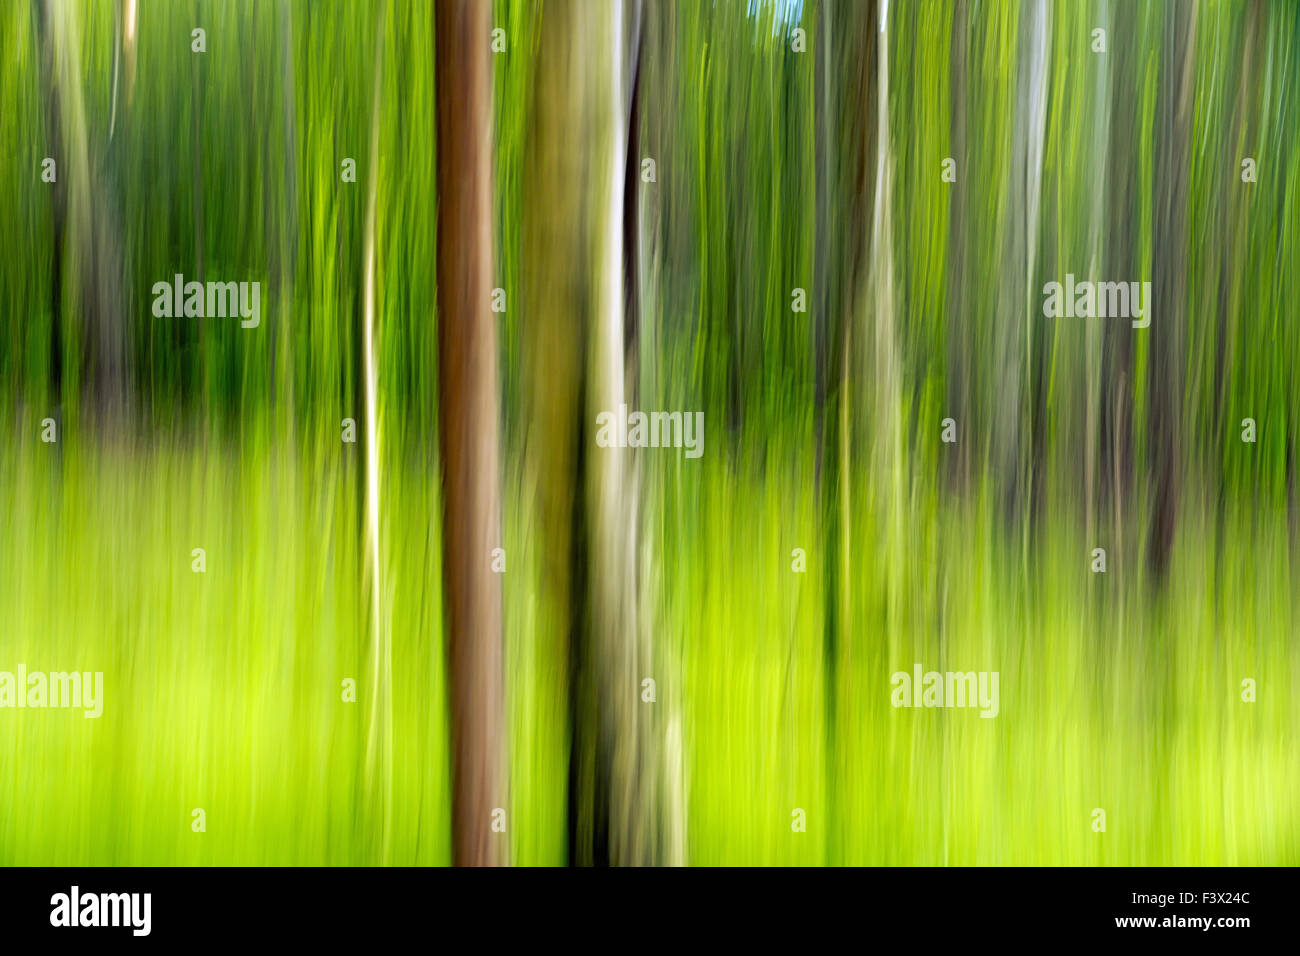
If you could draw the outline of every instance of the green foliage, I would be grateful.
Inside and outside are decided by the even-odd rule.
[[[1285,288],[1300,259],[1300,21],[1288,4],[1196,3],[1193,48],[1172,50],[1165,35],[1173,0],[1047,4],[1043,148],[1034,188],[1019,174],[1032,3],[892,1],[883,36],[874,3],[657,2],[645,3],[637,141],[659,175],[634,193],[644,251],[632,369],[641,408],[704,410],[706,457],[642,452],[645,595],[667,727],[666,765],[679,765],[689,863],[1295,864],[1299,859],[1295,627],[1300,626],[1298,299]],[[266,3],[140,4],[133,83],[115,77],[115,4],[73,4],[93,210],[61,231],[40,163],[52,150],[37,3],[9,3],[0,15],[0,304],[0,414],[12,437],[0,446],[0,668],[104,670],[107,702],[100,721],[69,711],[0,711],[0,864],[371,864],[384,858],[362,768],[370,700],[361,448],[338,440],[342,418],[363,422],[361,319],[366,185],[375,176],[383,595],[393,642],[392,862],[448,863],[449,771],[437,445],[436,157],[432,3]],[[525,457],[527,426],[522,210],[554,208],[525,187],[542,2],[494,0],[508,49],[493,56],[497,284],[508,293],[501,331],[511,855],[514,863],[564,863],[569,808],[570,660],[540,634],[547,572]],[[1123,320],[1045,319],[1041,286],[1064,277],[1150,281],[1162,264],[1185,282],[1185,312],[1156,309],[1152,328],[1181,329],[1176,355]],[[93,386],[97,334],[76,293],[95,274],[72,250],[85,235],[120,261],[124,411],[106,413]],[[153,316],[151,286],[175,275],[263,283],[263,327]],[[1000,715],[890,708],[889,675],[922,667],[1001,672]],[[1173,455],[1181,491],[1169,575],[1148,568],[1160,455]],[[1187,165],[1172,167],[1161,80],[1185,52],[1191,67]],[[877,62],[887,54],[889,232],[872,235],[878,169]],[[1157,229],[1170,171],[1186,175],[1185,233],[1161,244]],[[1152,425],[1161,398],[1178,411],[1174,439]],[[878,402],[879,369],[897,359],[897,393]],[[884,261],[892,261],[890,309],[875,306]],[[380,81],[378,154],[369,150],[375,77]],[[1161,395],[1163,362],[1178,369],[1179,395]],[[1108,549],[1107,574],[1088,573],[1091,548]],[[58,444],[37,440],[45,416],[59,420]],[[943,418],[958,420],[958,445],[938,441]],[[192,26],[207,29],[207,54],[190,52]],[[190,572],[191,548],[207,549],[208,573]],[[1108,833],[1090,831],[1091,808],[1107,809]],[[207,810],[207,833],[189,831],[191,808]],[[1244,417],[1260,424],[1257,444],[1240,441]],[[1090,51],[1094,27],[1107,27],[1107,53]],[[358,704],[341,701],[343,679],[358,680]],[[1241,182],[1242,158],[1257,160],[1258,182]],[[1258,703],[1240,701],[1245,677],[1258,681]],[[808,313],[791,312],[793,288],[808,292]],[[808,812],[807,833],[791,832],[792,809]],[[807,551],[807,573],[791,571],[791,549]],[[343,158],[356,159],[357,183],[341,181]],[[1016,273],[1016,236],[1033,274]]]

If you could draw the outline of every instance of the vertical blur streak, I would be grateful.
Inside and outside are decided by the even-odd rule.
[[[192,172],[191,176],[193,224],[193,265],[194,279],[201,284],[205,281],[204,227],[204,151],[202,143],[202,129],[205,124],[202,107],[204,90],[200,78],[204,57],[190,56],[191,98],[190,106],[191,156]],[[200,363],[202,370],[202,384],[200,392],[204,406],[203,422],[206,430],[210,423],[209,406],[212,397],[210,363],[204,358]],[[205,341],[206,310],[201,310],[197,323],[198,341]],[[197,2],[192,5],[194,21],[198,21],[200,16]]]
[[[656,863],[658,768],[651,733],[651,709],[644,707],[637,691],[649,660],[650,631],[638,628],[636,462],[626,450],[612,446],[595,452],[590,461],[593,560],[600,573],[592,585],[591,645],[598,659],[597,772],[605,781],[598,789],[608,794],[609,863],[621,865]],[[591,9],[597,19],[585,33],[594,39],[592,64],[603,62],[604,77],[592,77],[593,118],[599,125],[592,138],[601,146],[594,181],[600,184],[592,222],[598,245],[594,252],[598,268],[592,345],[591,384],[586,422],[605,410],[618,410],[634,392],[625,380],[624,316],[625,288],[623,239],[630,100],[623,0]],[[637,11],[632,10],[632,42],[636,43]]]
[[[377,782],[383,793],[382,807],[372,811],[371,822],[377,814],[382,817],[382,861],[388,863],[390,854],[391,748],[390,692],[391,680],[387,620],[383,607],[379,536],[380,508],[379,485],[379,441],[378,430],[375,335],[376,311],[376,232],[377,174],[383,41],[386,16],[381,12],[376,29],[374,76],[370,138],[370,162],[367,174],[367,192],[364,234],[364,365],[366,462],[365,466],[367,562],[370,583],[371,657],[371,705],[365,765],[369,794],[374,794]]]
[[[1196,19],[1196,5],[1168,0],[1165,10],[1158,85],[1153,240],[1154,297],[1170,315],[1182,317],[1187,306],[1185,246],[1187,242],[1186,213]],[[1154,585],[1163,586],[1168,571],[1179,504],[1179,478],[1182,446],[1180,421],[1183,402],[1183,321],[1153,321],[1150,329],[1153,376],[1151,424],[1153,509],[1148,559]]]
[[[1105,281],[1105,275],[1101,272],[1103,260],[1103,237],[1105,215],[1106,175],[1108,167],[1109,97],[1110,58],[1105,58],[1098,64],[1094,81],[1092,125],[1092,137],[1097,149],[1099,161],[1092,165],[1092,192],[1095,199],[1090,213],[1088,238],[1089,278],[1094,281]],[[1101,344],[1102,328],[1094,323],[1086,328],[1085,365],[1086,397],[1085,408],[1086,424],[1085,469],[1085,527],[1090,540],[1095,540],[1098,517],[1097,497],[1099,454],[1105,445],[1101,424],[1102,419],[1101,406],[1105,400],[1101,392]],[[1113,32],[1108,4],[1103,0],[1099,12],[1104,29]]]
[[[89,392],[94,400],[87,409],[109,418],[121,412],[127,375],[123,311],[121,303],[121,243],[108,204],[109,185],[103,173],[99,145],[93,137],[82,87],[80,61],[82,42],[77,5],[44,0],[37,18],[42,44],[42,71],[52,155],[59,165],[55,188],[56,254],[54,304],[56,325],[69,310],[72,317],[64,330],[69,347],[88,358]],[[80,361],[69,371],[71,388],[80,385]]]
[[[592,689],[597,697],[595,771],[599,779],[597,793],[607,795],[609,863],[626,862],[633,836],[624,827],[633,812],[630,805],[637,774],[634,737],[637,698],[628,692],[636,686],[635,661],[626,656],[633,646],[626,586],[628,569],[629,501],[625,484],[630,455],[623,449],[611,446],[594,452],[588,462],[591,550],[594,574],[591,585],[590,646],[597,660],[598,678]],[[584,422],[593,420],[603,409],[617,410],[624,404],[622,246],[623,193],[626,135],[623,112],[621,23],[623,0],[583,8],[579,38],[589,44],[585,60],[594,69],[587,87],[597,157],[592,167],[594,191],[591,224],[596,243],[591,254],[596,265],[588,401]]]
[[[477,0],[439,0],[435,13],[438,207],[437,244],[440,432],[443,479],[443,570],[452,700],[454,861],[459,865],[498,865],[505,862],[506,837],[491,828],[493,809],[505,807],[505,764],[501,583],[489,564],[492,550],[500,544],[500,510],[495,316],[489,304],[492,284],[492,203],[490,119],[489,6]]]
[[[1135,130],[1138,114],[1129,104],[1130,90],[1136,87],[1138,67],[1138,45],[1130,39],[1116,45],[1113,60],[1107,60],[1110,91],[1098,110],[1105,113],[1109,128],[1106,140],[1108,155],[1104,195],[1108,219],[1104,253],[1099,261],[1109,278],[1140,274],[1133,252],[1138,245],[1132,229],[1127,227],[1142,188],[1136,170],[1139,166],[1139,138]],[[1104,385],[1099,412],[1102,424],[1097,438],[1101,463],[1098,479],[1102,487],[1108,488],[1113,546],[1111,552],[1123,572],[1127,559],[1124,519],[1131,488],[1132,433],[1135,414],[1133,403],[1133,336],[1131,328],[1111,323],[1102,333],[1105,344],[1101,377]],[[1113,8],[1110,35],[1133,38],[1138,30],[1138,16],[1132,4],[1118,3]],[[1125,634],[1124,589],[1120,590],[1114,603],[1116,627],[1121,643]],[[1100,517],[1104,501],[1098,502],[1098,528],[1104,528]]]
[[[279,228],[280,239],[276,262],[279,275],[276,284],[280,311],[287,319],[293,315],[299,224],[299,201],[296,132],[297,127],[294,60],[294,32],[291,0],[280,0],[279,15],[281,36],[282,100],[282,115],[285,141],[284,188],[284,216]],[[292,436],[295,423],[295,406],[293,372],[294,365],[289,320],[276,323],[275,334],[270,347],[272,352],[271,369],[272,383],[277,382],[284,429]]]
[[[1023,315],[1023,408],[1025,419],[1020,426],[1027,437],[1027,447],[1022,446],[1017,466],[1022,485],[1021,568],[1025,591],[1024,601],[1029,602],[1030,535],[1041,485],[1036,482],[1036,474],[1041,468],[1043,413],[1042,361],[1035,361],[1034,316],[1038,308],[1036,283],[1042,199],[1043,163],[1050,62],[1050,15],[1046,0],[1039,0],[1032,8],[1027,36],[1028,46],[1021,51],[1029,63],[1020,73],[1017,127],[1017,189],[1023,190],[1023,244],[1019,249],[1019,309]],[[1019,371],[1008,368],[1008,374],[1014,377]]]
[[[115,131],[121,68],[121,57],[124,46],[123,25],[118,8],[114,7],[114,53],[110,100],[110,114],[108,136],[111,143]]]
[[[582,135],[579,101],[581,66],[572,45],[576,36],[577,8],[574,0],[548,0],[540,13],[528,127],[522,210],[522,251],[524,387],[527,422],[522,453],[525,485],[530,490],[537,519],[535,538],[542,546],[536,642],[549,654],[568,660],[570,753],[569,758],[569,862],[589,862],[595,852],[576,821],[590,810],[583,791],[573,783],[584,774],[584,752],[577,739],[583,704],[574,690],[581,667],[579,596],[583,596],[584,544],[579,528],[573,476],[580,473],[578,436],[581,340],[580,310],[585,299],[579,282],[584,256],[579,222],[584,196],[583,151],[572,148]]]
[[[133,93],[136,67],[137,26],[136,28],[137,8],[136,0],[122,0],[121,69],[126,105],[130,105]]]
[[[663,315],[665,235],[663,220],[666,199],[656,183],[642,182],[642,158],[672,155],[672,91],[663,78],[674,70],[677,29],[676,11],[670,0],[637,0],[633,63],[626,194],[631,224],[627,230],[631,315],[624,325],[632,327],[626,360],[631,368],[629,391],[640,406],[663,395]],[[636,463],[632,496],[639,514],[635,559],[638,643],[645,675],[654,675],[658,697],[642,725],[649,739],[647,760],[653,762],[642,795],[654,801],[651,813],[658,828],[655,862],[679,867],[687,862],[687,786],[682,738],[683,681],[681,636],[667,630],[672,626],[666,590],[668,557],[665,545],[665,472],[643,459]]]
[[[969,422],[972,405],[972,344],[971,324],[967,318],[966,272],[968,268],[967,201],[965,195],[954,197],[949,217],[945,282],[948,292],[945,327],[947,331],[947,407],[957,421]],[[968,64],[970,37],[970,0],[955,0],[952,19],[950,53],[950,107],[949,125],[952,156],[963,162],[968,152]],[[969,442],[961,442],[959,454],[948,456],[946,468],[952,485],[963,492],[968,491],[971,482]]]
[[[1016,33],[1018,44],[1013,145],[1007,194],[1015,211],[1004,245],[1000,313],[1005,316],[1023,316],[1023,320],[998,322],[997,368],[1001,381],[994,423],[998,474],[1004,483],[1004,516],[1015,523],[1025,542],[1029,528],[1022,510],[1030,500],[1032,466],[1028,460],[1023,436],[1032,429],[1033,409],[1025,404],[1032,401],[1032,316],[1035,309],[1033,280],[1037,247],[1048,63],[1046,36],[1048,12],[1041,1],[1020,9]]]
[[[874,460],[879,461],[887,477],[887,545],[892,550],[902,546],[902,480],[899,366],[894,325],[896,306],[894,284],[892,163],[889,122],[888,3],[881,6],[879,29],[877,93],[876,188],[872,225],[871,301],[874,323],[874,375],[876,391],[872,419],[875,430]],[[891,573],[888,580],[887,624],[891,645],[897,630],[901,600],[897,575]],[[851,571],[848,542],[843,549],[846,576]],[[849,521],[846,502],[845,525]]]

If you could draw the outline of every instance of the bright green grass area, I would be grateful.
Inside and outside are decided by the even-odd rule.
[[[823,597],[811,485],[771,470],[751,487],[713,471],[701,481],[705,520],[686,537],[683,549],[700,577],[687,587],[678,621],[690,622],[686,661],[691,861],[698,864],[1294,865],[1300,857],[1300,763],[1296,760],[1300,710],[1291,692],[1300,670],[1284,511],[1267,522],[1246,511],[1229,522],[1228,545],[1218,563],[1197,532],[1185,529],[1167,596],[1153,601],[1112,556],[1105,576],[1089,571],[1091,545],[1078,536],[1048,531],[1026,568],[1018,547],[1003,548],[988,508],[913,507],[904,513],[904,547],[890,551],[888,525],[873,519],[869,486],[855,488],[859,516],[852,520],[851,625],[828,676],[822,638]],[[975,709],[894,709],[890,702],[890,674],[923,670],[1000,672],[1000,711],[984,720]],[[808,573],[791,573],[793,547],[808,549]],[[806,811],[807,833],[792,832],[793,809]],[[1106,833],[1092,831],[1093,808],[1106,810]],[[1241,680],[1256,681],[1257,702],[1243,702]]]
[[[825,567],[811,470],[771,462],[758,472],[719,454],[667,465],[652,525],[660,553],[654,600],[661,705],[677,708],[689,861],[698,864],[1294,864],[1300,860],[1300,763],[1295,759],[1300,712],[1290,692],[1300,674],[1285,522],[1232,514],[1218,557],[1189,507],[1167,595],[1155,601],[1114,555],[1106,576],[1090,574],[1088,542],[1069,532],[1044,532],[1027,564],[979,501],[948,509],[933,495],[908,498],[902,533],[888,529],[865,481],[854,485],[849,625],[829,668],[824,641]],[[387,461],[382,491],[382,579],[393,666],[377,688],[371,669],[356,447],[324,434],[291,456],[266,444],[161,440],[145,445],[31,442],[0,454],[0,669],[104,671],[105,707],[97,721],[74,710],[0,710],[0,865],[446,864],[450,858],[446,691],[441,634],[439,512],[433,462]],[[563,652],[536,639],[542,570],[525,494],[514,471],[506,479],[508,569],[505,584],[512,772],[508,834],[515,863],[564,863],[567,812],[567,671]],[[891,708],[889,674],[922,669],[1000,672],[1000,713]],[[368,761],[367,734],[375,700],[382,758]],[[1258,702],[1242,702],[1240,681],[1255,678]],[[206,548],[207,573],[190,570],[194,547]],[[1107,811],[1106,833],[1091,831],[1093,807]],[[791,571],[793,548],[807,551],[807,572]],[[357,703],[342,701],[344,679],[357,680]],[[191,810],[206,810],[206,832],[193,833]],[[806,811],[807,833],[792,832],[793,809]]]
[[[98,452],[82,446],[58,464],[53,445],[22,448],[22,464],[0,456],[0,669],[104,671],[105,705],[99,720],[73,710],[2,710],[0,741],[0,862],[7,864],[349,864],[381,861],[381,828],[373,823],[384,787],[366,776],[365,749],[373,680],[369,666],[355,448],[339,443],[344,453],[310,455],[310,465],[265,449],[236,458],[228,448],[173,444]],[[392,680],[382,701],[391,701],[393,863],[441,863],[449,860],[445,684],[438,644],[437,525],[429,483],[395,475],[384,488],[389,505],[404,516],[385,530],[383,581],[391,606]],[[207,573],[193,573],[191,551],[205,548]],[[343,680],[357,681],[357,703],[344,703]],[[206,811],[206,832],[191,830],[193,808]]]

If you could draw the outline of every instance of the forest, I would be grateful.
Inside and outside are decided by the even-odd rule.
[[[0,707],[0,865],[1294,865],[1300,861],[1300,474],[1300,299],[1285,290],[1300,261],[1300,6],[1272,0],[5,0],[0,28],[0,672],[102,674],[95,720],[74,709]],[[923,701],[927,671],[948,682]]]

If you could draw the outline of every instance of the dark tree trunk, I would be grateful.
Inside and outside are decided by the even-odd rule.
[[[1172,2],[1166,7],[1157,95],[1154,234],[1152,243],[1155,250],[1152,315],[1149,331],[1153,371],[1151,379],[1152,514],[1148,553],[1149,569],[1157,587],[1164,586],[1175,536],[1180,491],[1181,431],[1184,335],[1186,320],[1186,229],[1193,58],[1197,9],[1191,4]]]

